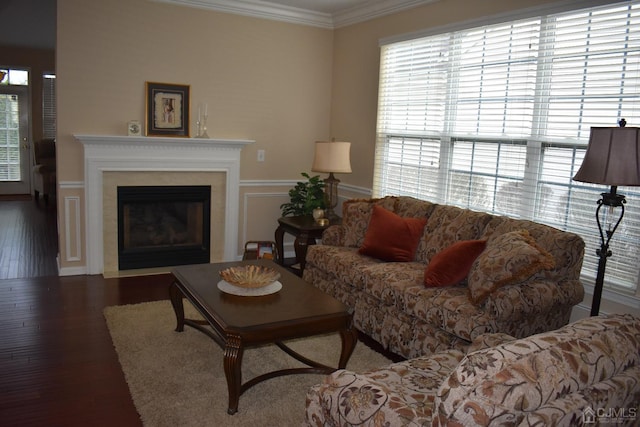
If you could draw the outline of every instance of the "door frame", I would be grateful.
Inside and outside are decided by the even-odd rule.
[[[18,105],[19,111],[19,133],[21,152],[21,170],[22,180],[16,183],[4,182],[0,182],[0,195],[31,194],[32,190],[33,157],[31,139],[31,91],[30,86],[24,85],[0,85],[0,94],[18,95],[19,99]]]

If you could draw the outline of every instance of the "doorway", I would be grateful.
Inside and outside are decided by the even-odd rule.
[[[31,189],[31,160],[29,138],[29,113],[30,109],[29,86],[0,85],[0,194],[6,195],[23,194],[29,194]]]

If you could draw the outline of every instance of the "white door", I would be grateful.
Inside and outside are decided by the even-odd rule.
[[[29,194],[31,190],[31,181],[30,177],[31,165],[31,160],[29,138],[29,115],[30,107],[28,86],[0,86],[0,194]]]

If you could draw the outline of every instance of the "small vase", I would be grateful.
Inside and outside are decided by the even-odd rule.
[[[314,220],[318,221],[320,219],[324,217],[324,210],[319,208],[315,208],[312,213]]]

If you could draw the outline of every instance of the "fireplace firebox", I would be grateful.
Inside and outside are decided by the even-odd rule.
[[[118,218],[118,255],[119,269],[124,270],[179,265],[206,263],[210,262],[210,238],[211,186],[119,186],[117,190]]]

